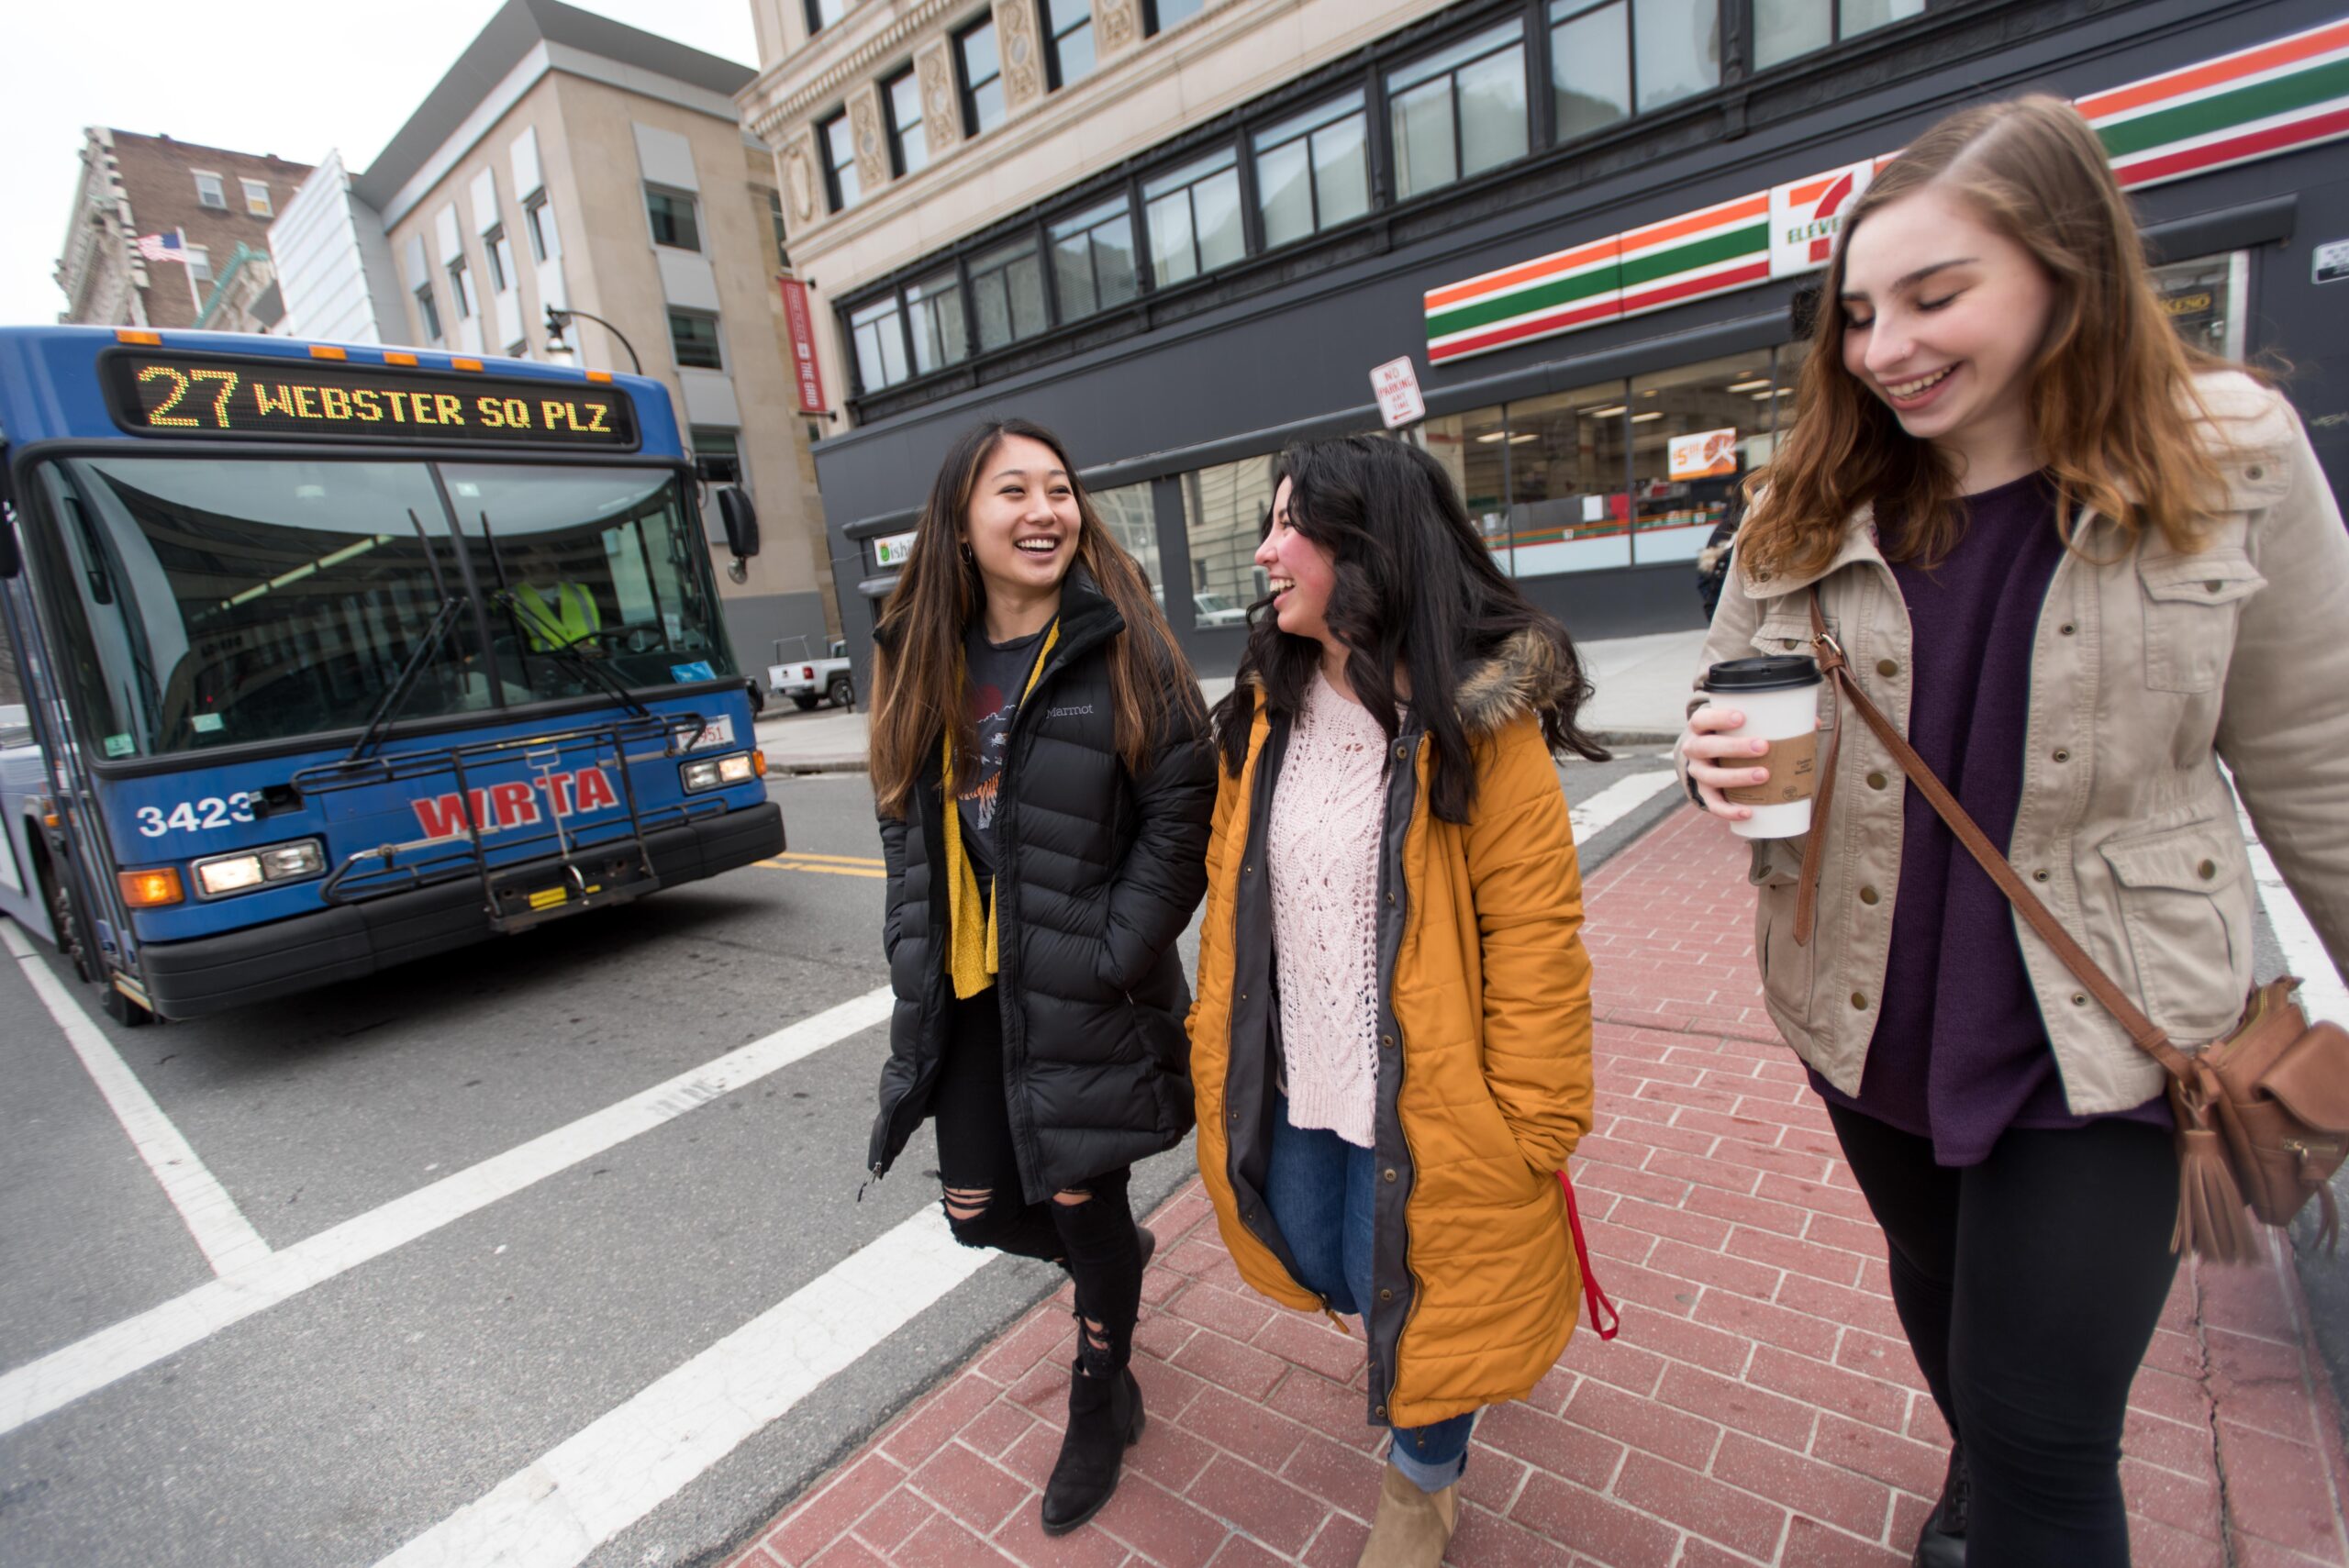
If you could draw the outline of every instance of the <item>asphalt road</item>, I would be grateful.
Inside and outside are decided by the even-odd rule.
[[[887,1180],[859,1190],[886,1026],[872,1022],[793,1047],[748,1081],[647,1093],[812,1018],[882,986],[878,851],[865,781],[854,775],[777,780],[792,852],[773,862],[307,997],[196,1022],[126,1031],[96,1013],[44,948],[0,966],[0,1563],[87,1568],[365,1568],[423,1539],[402,1561],[474,1565],[447,1532],[556,1486],[562,1456],[593,1445],[640,1483],[652,1460],[604,1435],[718,1344],[782,1303],[815,1300],[841,1265],[935,1207],[934,1162],[925,1129]],[[1045,1265],[997,1258],[918,1308],[852,1327],[885,1334],[744,1440],[724,1441],[631,1524],[551,1545],[525,1507],[529,1562],[652,1565],[709,1562],[1057,1280]],[[272,1256],[221,1281],[76,1051],[52,1001],[86,1040],[102,1035]],[[1673,804],[1652,751],[1566,773],[1570,799],[1639,804],[1584,843],[1592,865]],[[1137,1201],[1153,1202],[1189,1173],[1187,1145],[1138,1171]]]

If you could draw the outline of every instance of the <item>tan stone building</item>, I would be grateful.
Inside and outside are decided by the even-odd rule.
[[[354,177],[330,158],[275,232],[292,331],[306,336],[327,322],[445,351],[569,361],[596,370],[640,371],[668,384],[689,443],[712,484],[741,484],[758,505],[765,545],[742,584],[723,584],[734,651],[746,669],[763,669],[778,639],[818,646],[839,627],[806,428],[788,360],[777,279],[785,265],[773,154],[743,131],[730,96],[751,79],[750,69],[551,0],[508,0],[373,163]],[[549,309],[580,313],[559,337],[550,331]],[[714,506],[707,532],[722,553]]]
[[[262,331],[273,320],[266,232],[276,212],[311,172],[309,166],[267,155],[256,155],[94,126],[83,133],[82,172],[55,276],[68,301],[59,319],[71,323]],[[136,239],[154,234],[173,238],[184,261],[150,260],[141,256]]]

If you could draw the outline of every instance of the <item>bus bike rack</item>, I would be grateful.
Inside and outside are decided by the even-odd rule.
[[[320,887],[326,905],[353,905],[472,875],[478,878],[490,927],[500,934],[524,930],[561,917],[633,899],[660,887],[645,838],[647,831],[724,812],[725,803],[716,796],[649,810],[638,805],[631,764],[683,757],[709,725],[704,715],[690,713],[636,717],[548,734],[335,762],[300,771],[290,782],[299,795],[308,796],[444,775],[453,777],[464,830],[459,834],[384,845],[351,853]],[[599,765],[610,756],[627,820],[567,827],[549,775],[574,753],[583,757],[574,766]],[[471,779],[479,772],[518,760],[536,775],[530,781],[545,800],[547,828],[529,832],[510,825],[485,825],[479,817],[495,817],[494,805],[476,814]],[[549,869],[540,856],[504,853],[539,844],[551,845],[557,865]],[[660,741],[659,751],[630,753],[629,745]]]

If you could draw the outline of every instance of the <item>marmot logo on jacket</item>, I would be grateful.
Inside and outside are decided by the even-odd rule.
[[[1085,704],[1051,708],[1046,717],[1052,719],[1069,717],[1090,717],[1094,712],[1094,704]]]

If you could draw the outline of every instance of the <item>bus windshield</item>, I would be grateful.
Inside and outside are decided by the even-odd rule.
[[[660,686],[732,674],[707,556],[678,475],[668,469],[109,456],[55,460],[37,470],[45,528],[28,528],[30,547],[45,557],[61,661],[84,743],[105,759],[179,752],[363,728],[412,661],[417,667],[397,715],[409,721],[601,692],[581,662],[595,658],[629,687]],[[452,597],[460,606],[431,648],[430,628]]]

